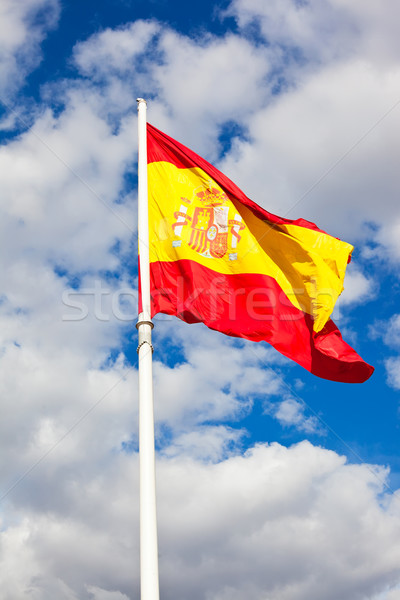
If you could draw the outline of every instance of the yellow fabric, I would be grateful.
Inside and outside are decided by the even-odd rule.
[[[242,203],[229,200],[218,185],[200,168],[181,169],[168,162],[156,162],[148,165],[150,242],[150,262],[160,261],[193,260],[221,274],[255,273],[268,275],[275,279],[290,302],[296,307],[314,317],[314,331],[321,330],[331,315],[336,301],[343,289],[343,281],[349,256],[353,250],[352,246],[324,233],[296,225],[272,225],[258,218]],[[216,230],[220,233],[221,244],[214,245],[217,257],[210,255]],[[281,297],[280,301],[284,307],[285,301]],[[213,227],[206,229],[211,223],[215,223]]]

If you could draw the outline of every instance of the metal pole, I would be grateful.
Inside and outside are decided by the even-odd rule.
[[[151,321],[150,302],[149,247],[147,168],[147,142],[146,119],[147,104],[144,99],[138,98],[138,211],[139,253],[142,311],[139,315],[137,326],[139,337],[138,353],[139,367],[139,444],[140,466],[140,572],[141,600],[159,600],[158,552],[156,507],[155,468],[154,422],[152,371],[152,351],[151,334],[153,326]]]

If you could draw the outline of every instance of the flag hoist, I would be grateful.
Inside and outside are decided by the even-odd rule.
[[[146,119],[147,105],[144,99],[138,98],[138,210],[139,256],[141,296],[141,311],[139,315],[137,326],[139,338],[138,350],[139,374],[139,444],[140,466],[140,574],[141,600],[159,600],[158,551],[156,505],[155,469],[154,420],[152,371],[152,353],[153,349],[151,335],[153,324],[151,320],[150,292],[149,253],[148,198],[147,167],[147,146]]]

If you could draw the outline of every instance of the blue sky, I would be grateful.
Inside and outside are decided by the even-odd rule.
[[[0,194],[2,207],[1,382],[1,469],[0,587],[4,600],[28,597],[37,600],[131,600],[139,598],[136,311],[137,289],[137,132],[136,97],[148,99],[148,120],[218,166],[256,202],[277,215],[313,220],[324,230],[356,246],[334,316],[344,338],[377,370],[362,386],[321,381],[265,345],[240,341],[164,316],[156,316],[154,365],[161,594],[164,599],[228,600],[400,600],[400,461],[398,452],[400,369],[400,214],[398,169],[400,110],[400,49],[397,28],[400,10],[395,1],[355,0],[348,6],[340,0],[235,0],[217,3],[39,0],[3,0],[0,10]]]

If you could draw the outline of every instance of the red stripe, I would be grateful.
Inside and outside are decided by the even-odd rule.
[[[276,225],[283,224],[288,224],[295,225],[325,233],[313,223],[303,219],[291,220],[283,218],[268,212],[249,199],[237,186],[222,173],[211,164],[188,148],[148,123],[147,126],[147,145],[148,163],[164,161],[174,164],[177,168],[188,168],[199,167],[209,174],[212,178],[228,195],[233,202],[237,200],[246,206],[252,211],[254,215],[263,220],[266,220]]]
[[[174,262],[151,263],[152,316],[159,313],[174,315],[188,323],[202,322],[210,328],[231,336],[240,337],[255,341],[266,341],[283,354],[321,378],[350,383],[361,383],[370,377],[374,369],[364,361],[343,339],[335,324],[330,320],[320,333],[313,332],[312,318],[292,305],[274,279],[265,275],[253,274],[221,275],[191,260],[179,260]]]

